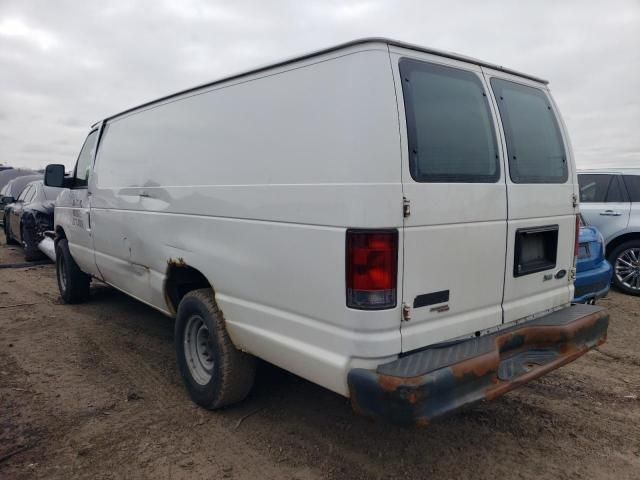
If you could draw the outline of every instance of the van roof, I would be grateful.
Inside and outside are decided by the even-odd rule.
[[[370,43],[383,43],[389,45],[418,51],[482,66],[518,76],[548,85],[547,80],[510,69],[505,67],[455,53],[437,50],[383,37],[367,37],[354,40],[279,61],[217,79],[213,81],[170,94],[125,110],[105,118],[105,121],[136,110],[177,96],[224,82],[270,69],[280,67],[292,63],[354,46]],[[101,121],[94,123],[91,128],[96,127]]]

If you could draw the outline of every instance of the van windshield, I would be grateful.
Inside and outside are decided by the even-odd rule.
[[[547,95],[540,89],[492,77],[491,85],[498,104],[506,138],[511,180],[515,183],[565,183],[568,179],[566,155],[559,127]]]

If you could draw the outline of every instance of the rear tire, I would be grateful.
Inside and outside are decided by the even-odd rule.
[[[22,241],[24,249],[25,260],[28,262],[40,260],[46,256],[38,249],[37,245],[27,229],[23,226],[21,230]]]
[[[83,272],[82,272],[70,253],[66,239],[59,239],[56,244],[56,277],[57,277],[60,295],[64,302],[70,304],[79,303],[88,300],[91,277]]]
[[[609,256],[609,261],[613,267],[613,282],[616,287],[623,292],[631,295],[640,296],[640,240],[631,240],[620,245],[613,250]]]
[[[193,401],[206,409],[216,409],[242,401],[251,390],[255,375],[255,357],[236,349],[227,332],[223,316],[215,301],[212,289],[205,288],[192,291],[186,294],[180,302],[175,323],[175,343],[178,365],[185,385]]]

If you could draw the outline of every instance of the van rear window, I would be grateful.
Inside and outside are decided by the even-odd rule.
[[[491,85],[497,101],[506,139],[511,180],[515,183],[565,183],[568,179],[566,155],[559,127],[548,98],[542,90],[535,88],[496,78],[491,78]]]
[[[418,182],[494,183],[500,178],[498,153],[491,113],[483,86],[479,77],[472,72],[403,58],[399,64],[403,85],[403,92],[407,123],[411,176]]]

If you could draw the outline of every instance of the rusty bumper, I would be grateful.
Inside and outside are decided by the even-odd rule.
[[[397,424],[408,425],[414,424],[425,425],[435,418],[454,411],[466,405],[485,400],[491,400],[580,357],[589,350],[605,342],[609,320],[608,311],[602,307],[587,305],[574,305],[545,316],[504,330],[454,343],[438,344],[419,351],[409,353],[390,363],[380,365],[376,370],[353,369],[349,372],[348,381],[353,408],[361,414],[385,418]]]

